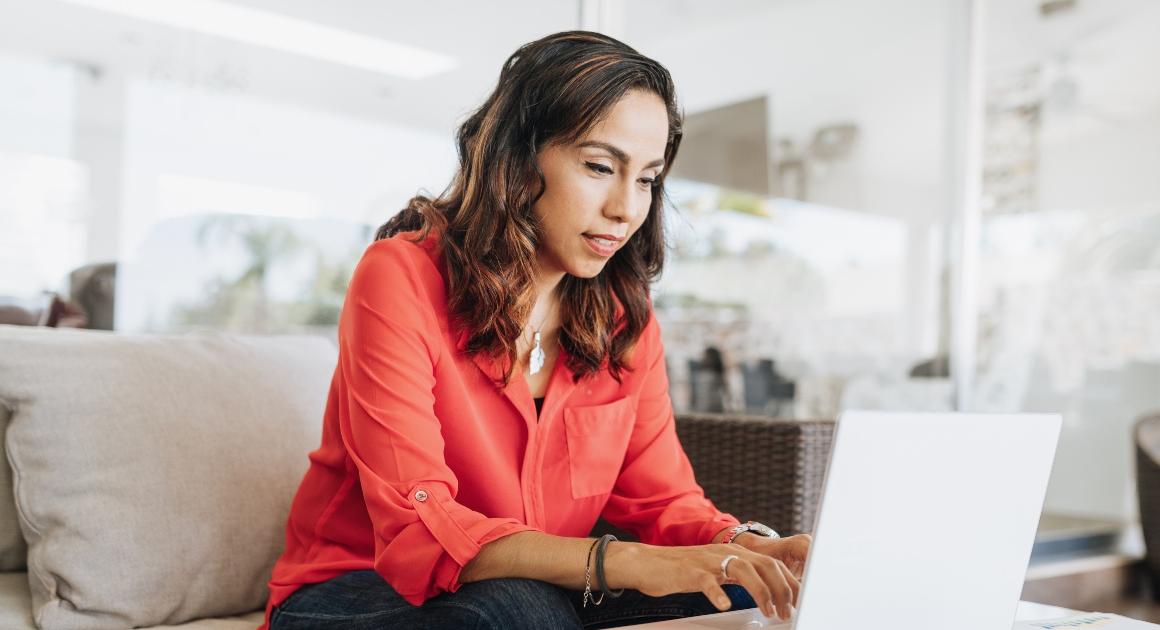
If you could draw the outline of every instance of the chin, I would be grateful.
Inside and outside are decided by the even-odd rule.
[[[581,267],[567,273],[572,276],[583,279],[590,279],[599,275],[603,270],[604,266],[602,265],[598,267]]]
[[[578,260],[566,266],[566,272],[570,275],[578,278],[587,279],[593,278],[599,275],[607,265],[607,261]]]

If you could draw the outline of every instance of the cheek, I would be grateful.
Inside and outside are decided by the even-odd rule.
[[[641,204],[639,210],[635,215],[631,228],[631,233],[634,233],[641,228],[652,212],[652,195],[649,193],[642,196]]]
[[[557,255],[564,255],[572,242],[573,237],[585,230],[574,223],[573,218],[566,205],[561,204],[545,208],[546,212],[541,217],[541,228],[543,235],[542,244]]]
[[[540,220],[549,237],[556,236],[573,236],[584,232],[592,227],[593,219],[600,216],[605,192],[599,183],[583,178],[576,178],[556,183],[555,187],[540,200]]]
[[[638,225],[643,223],[648,217],[652,211],[652,205],[653,197],[651,191],[642,195],[641,210],[639,214]]]
[[[555,246],[563,242],[572,230],[567,221],[567,216],[565,212],[558,211],[549,214],[543,221],[542,226],[545,238],[548,243]]]

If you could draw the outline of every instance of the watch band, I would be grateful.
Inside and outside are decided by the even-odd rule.
[[[780,535],[773,529],[763,524],[751,520],[747,522],[736,526],[728,531],[720,543],[727,544],[733,542],[741,533],[750,533],[771,538],[780,538]]]

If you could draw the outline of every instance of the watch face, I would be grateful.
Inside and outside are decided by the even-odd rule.
[[[750,526],[751,530],[764,536],[771,537],[778,537],[778,534],[771,528],[763,524],[754,522]]]
[[[734,538],[743,533],[750,533],[771,538],[780,538],[780,535],[773,529],[763,524],[753,521],[735,526],[725,538],[726,542],[732,542]]]

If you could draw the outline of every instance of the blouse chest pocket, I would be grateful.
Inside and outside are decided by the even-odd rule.
[[[635,416],[631,397],[626,397],[610,403],[594,406],[565,408],[564,417],[573,498],[578,498],[609,494],[619,474],[631,435]]]

